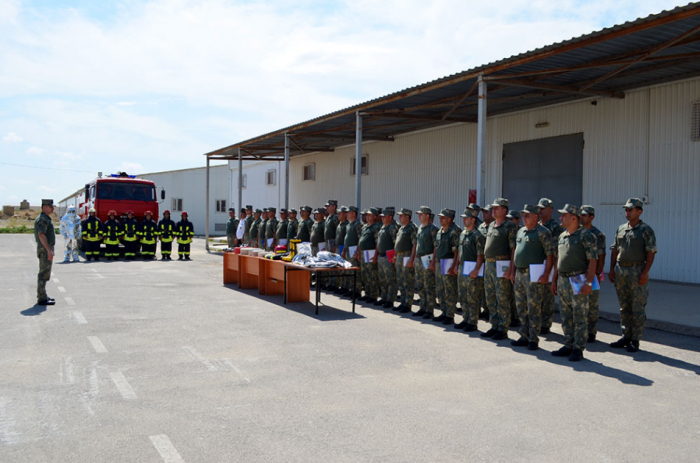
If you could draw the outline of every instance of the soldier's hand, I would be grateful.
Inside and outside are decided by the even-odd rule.
[[[53,251],[49,250],[47,250],[47,257],[49,261],[52,261],[54,256],[54,255]]]
[[[474,279],[478,278],[478,271],[475,269],[469,273],[469,277]]]
[[[548,279],[546,275],[542,274],[538,280],[538,283],[543,284],[544,284],[548,283]]]
[[[614,270],[611,270],[608,274],[609,281],[614,284],[615,282],[616,277],[615,272]]]
[[[430,265],[429,263],[428,269],[433,271],[434,273],[435,271],[435,261],[433,260],[431,260]]]
[[[378,256],[376,252],[374,256],[371,260],[371,263],[377,263],[378,259]]]
[[[509,272],[509,276],[507,278],[512,282],[510,283],[514,284],[515,277],[514,273]]]
[[[405,267],[408,268],[414,268],[414,260],[410,258]]]
[[[586,295],[592,293],[592,288],[590,285],[586,284],[584,284],[580,291],[580,294],[582,294]]]
[[[644,285],[648,282],[649,278],[649,277],[648,273],[642,272],[639,278],[639,285]]]
[[[557,296],[558,295],[557,288],[557,283],[556,281],[552,281],[551,287],[551,291],[553,295]]]

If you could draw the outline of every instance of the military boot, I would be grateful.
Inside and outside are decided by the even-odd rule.
[[[556,357],[566,357],[572,355],[573,349],[565,346],[557,350],[552,352],[552,355]]]
[[[627,352],[634,353],[638,351],[639,349],[639,341],[634,340],[630,340],[629,343],[626,348]]]
[[[611,347],[616,348],[622,348],[626,347],[630,344],[631,340],[629,338],[623,337],[616,341],[610,344]]]
[[[580,361],[584,358],[582,350],[578,349],[573,349],[571,354],[569,357],[569,361],[575,362]]]

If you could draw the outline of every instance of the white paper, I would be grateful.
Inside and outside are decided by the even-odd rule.
[[[403,265],[405,268],[410,260],[410,256],[407,256],[403,258]]]
[[[374,258],[376,251],[373,249],[369,250],[367,250],[363,251],[363,259],[365,263],[370,263],[373,258]]]
[[[348,253],[349,253],[348,257],[350,258],[354,258],[354,256],[357,251],[357,246],[349,246],[348,249]]]
[[[236,235],[237,239],[241,240],[243,237],[244,236],[245,222],[244,220],[241,220],[237,229],[237,231]]]
[[[318,247],[319,251],[322,251],[326,249],[326,242],[320,242],[319,244],[318,242]]]
[[[546,268],[546,261],[542,264],[530,264],[529,269],[530,267],[530,282],[538,282],[539,278],[543,275]],[[553,266],[549,274],[547,281],[551,283],[553,275]]]
[[[449,258],[445,258],[440,260],[441,269],[441,273],[444,275],[448,274],[449,270],[453,267],[454,259]]]
[[[433,260],[433,256],[432,254],[428,254],[421,257],[421,261],[424,269],[428,269],[432,260]]]
[[[468,276],[476,267],[476,262],[470,261],[464,261],[462,274],[466,276]],[[479,277],[484,277],[484,271],[485,265],[482,265],[479,270],[478,274],[476,275]]]
[[[281,246],[286,246],[288,240],[283,238],[280,239],[278,244]]]
[[[268,239],[267,240],[267,247],[271,247],[273,243],[274,239],[275,238],[270,238]]]
[[[510,265],[510,261],[508,260],[497,260],[496,263],[497,277],[500,278],[504,278],[506,273],[507,272]]]

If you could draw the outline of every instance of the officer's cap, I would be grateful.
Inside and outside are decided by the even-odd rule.
[[[380,214],[381,216],[385,216],[394,215],[395,213],[395,208],[393,207],[387,207],[383,209],[383,210]]]
[[[581,214],[580,210],[577,206],[569,204],[564,204],[566,205],[562,209],[558,210],[558,212],[564,214],[564,213],[568,213],[580,217],[580,213]]]
[[[553,202],[551,199],[545,198],[541,198],[539,201],[537,206],[540,208],[553,207]]]
[[[348,212],[349,210],[347,206],[342,206],[339,208],[339,212]]]
[[[641,199],[637,198],[631,198],[629,199],[628,199],[626,204],[622,207],[626,209],[636,208],[643,209],[643,203]]]
[[[256,213],[261,214],[263,211],[261,209],[257,208],[258,209],[255,209],[254,213]]]
[[[270,207],[266,210],[268,210],[268,212],[277,212],[276,208],[274,207]]]
[[[469,207],[467,207],[461,215],[461,217],[466,218],[478,218],[479,212],[478,210],[475,210]]]
[[[455,211],[450,209],[444,208],[446,209],[442,209],[440,213],[438,215],[440,216],[452,218],[454,219],[455,215]]]
[[[470,203],[467,207],[469,209],[476,211],[477,213],[481,211],[482,209],[478,204],[474,203]]]
[[[517,211],[513,210],[509,210],[506,216],[507,218],[512,219],[520,219],[520,213]]]
[[[503,206],[501,207],[509,208],[509,203],[508,199],[504,198],[496,198],[493,204],[491,204],[492,207]]]
[[[581,206],[581,214],[584,215],[595,215],[595,210],[593,206],[588,205],[585,205]]]
[[[318,208],[313,211],[314,214],[325,214],[325,208]]]
[[[300,211],[305,211],[311,213],[313,209],[309,206],[305,205],[301,207],[300,206]]]
[[[358,209],[356,206],[348,206],[348,212],[353,212],[358,213],[359,210]]]
[[[49,206],[54,207],[54,204],[52,199],[42,199],[42,207],[45,206]]]
[[[416,213],[418,214],[422,213],[427,214],[432,214],[432,211],[430,207],[424,206],[420,206],[420,207]]]
[[[235,208],[229,208],[228,211],[231,212],[235,212]]]
[[[491,212],[493,207],[491,204],[486,204],[481,210],[485,212]]]
[[[540,211],[538,206],[537,205],[533,205],[525,204],[523,208],[520,212],[525,213],[530,213],[539,214]]]
[[[401,208],[400,212],[398,213],[401,215],[407,215],[411,216],[412,215],[412,211],[409,209],[405,208]]]
[[[269,209],[267,208],[263,208],[262,212],[264,213],[269,211]]]
[[[246,205],[246,207],[244,207],[248,210],[252,210],[251,211],[253,210],[253,206],[251,205]]]
[[[297,214],[297,210],[293,208],[292,208],[288,210],[288,213],[291,214]]]
[[[324,205],[327,206],[333,205],[337,206],[338,202],[337,200],[328,200],[326,204]]]
[[[365,212],[365,214],[370,214],[379,215],[380,213],[380,212],[379,208],[375,207],[369,207]]]

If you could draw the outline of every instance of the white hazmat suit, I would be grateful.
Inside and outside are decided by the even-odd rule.
[[[65,245],[64,262],[69,262],[71,254],[74,262],[78,262],[79,258],[78,239],[81,233],[81,219],[75,212],[75,206],[69,206],[66,214],[62,218],[60,222],[60,231],[65,240]]]

